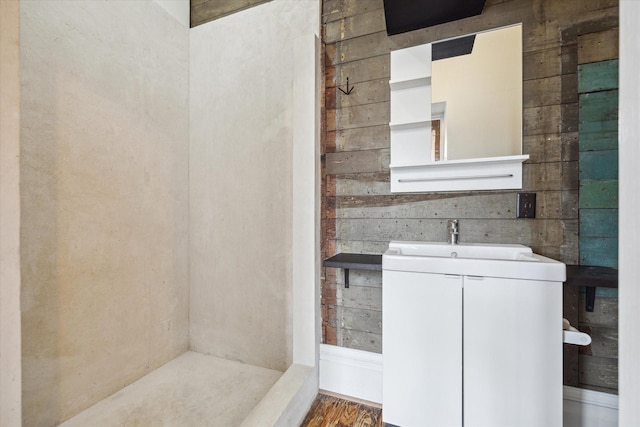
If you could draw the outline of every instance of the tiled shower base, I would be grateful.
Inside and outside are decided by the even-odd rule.
[[[282,372],[236,362],[192,352],[186,352],[163,366],[63,423],[60,425],[66,427],[181,426],[189,427],[220,426],[230,427],[238,426],[278,380],[282,376]]]

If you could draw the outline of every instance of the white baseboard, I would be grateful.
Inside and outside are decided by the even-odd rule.
[[[320,389],[359,399],[382,404],[382,354],[375,353],[329,345],[320,344],[319,385]],[[572,387],[563,386],[564,427],[617,427],[618,421],[618,396],[595,391]]]
[[[319,385],[320,389],[359,399],[382,404],[382,354],[375,353],[335,346],[321,344],[319,366],[320,372]]]
[[[590,390],[566,386],[563,389],[564,402],[563,409],[563,427],[618,427],[618,396],[611,394]]]

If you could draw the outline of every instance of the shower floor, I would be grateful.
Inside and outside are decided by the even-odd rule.
[[[282,372],[192,352],[186,352],[163,366],[63,423],[62,427],[84,427],[91,426],[100,427],[143,426],[239,426],[247,415],[260,401],[281,376]]]

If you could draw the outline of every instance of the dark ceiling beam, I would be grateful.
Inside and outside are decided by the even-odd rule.
[[[385,17],[388,35],[398,34],[457,20],[481,14],[485,4],[485,0],[384,0]]]
[[[446,41],[434,43],[432,46],[432,61],[470,54],[472,52],[475,40],[475,34]]]

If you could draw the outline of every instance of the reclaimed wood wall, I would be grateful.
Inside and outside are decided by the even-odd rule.
[[[272,0],[190,0],[190,26],[194,27],[236,12],[267,2]]]
[[[460,218],[461,242],[519,243],[532,247],[535,252],[572,264],[579,264],[579,123],[578,64],[601,61],[604,52],[617,58],[618,0],[488,0],[482,15],[390,37],[386,35],[383,0],[323,0],[323,54],[322,205],[322,256],[326,258],[341,252],[382,254],[391,240],[425,240],[446,241],[446,219]],[[523,152],[531,156],[523,168],[523,191],[537,193],[536,219],[515,219],[517,191],[497,191],[393,195],[389,189],[389,51],[515,23],[523,24]],[[377,352],[381,352],[381,276],[379,272],[351,270],[350,288],[343,288],[343,270],[324,268],[322,280],[322,334],[325,343]],[[574,385],[600,377],[596,367],[589,367],[590,373],[581,375],[580,352],[575,346],[565,346],[565,383]],[[584,298],[580,299],[579,288],[565,289],[565,316],[574,324],[584,319]],[[612,324],[614,300],[598,299],[596,310],[606,310],[608,314],[596,312],[589,321]],[[599,363],[612,370],[617,354],[617,345],[612,349],[610,340]],[[347,78],[354,89],[348,97],[337,89],[345,89]],[[426,310],[439,304],[435,299],[424,302]],[[596,333],[592,349],[601,338]]]
[[[618,140],[617,136],[618,120],[618,59],[602,60],[598,57],[588,59],[597,61],[578,65],[579,111],[579,139],[580,189],[579,193],[580,207],[580,264],[618,268]],[[608,137],[604,137],[605,131]]]
[[[580,264],[618,268],[618,73],[617,28],[579,36],[578,66],[579,116],[579,209],[580,224],[579,231]],[[592,313],[579,309],[579,328],[592,336],[592,345],[580,348],[578,382],[583,384],[617,390],[618,378],[617,356],[618,352],[618,294],[617,289],[596,288],[597,305]],[[594,49],[593,46],[614,45],[617,49]],[[581,294],[581,305],[585,300]]]

